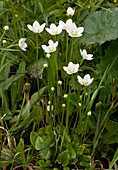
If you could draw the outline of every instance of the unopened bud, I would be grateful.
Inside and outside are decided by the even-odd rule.
[[[86,114],[89,116],[91,116],[91,111],[90,111]]]

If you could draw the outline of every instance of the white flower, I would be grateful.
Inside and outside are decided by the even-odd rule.
[[[9,30],[9,26],[7,25],[2,28],[6,31],[7,30]]]
[[[88,60],[92,60],[93,58],[92,59],[93,55],[94,54],[87,54],[87,52],[84,48],[83,52],[80,48],[80,53],[83,58],[84,59]]]
[[[67,12],[67,14],[65,15],[69,16],[73,16],[75,12],[75,10],[74,10],[70,7],[68,7]]]
[[[67,27],[71,27],[70,26],[73,22],[72,23],[72,19],[68,19],[65,24],[61,19],[59,22],[60,27],[61,26],[63,30],[67,30],[69,28]]]
[[[48,33],[52,35],[57,35],[61,33],[62,31],[62,26],[60,25],[56,26],[56,25],[52,23],[50,26],[50,28],[45,28]]]
[[[90,78],[90,75],[88,74],[86,74],[83,79],[78,75],[77,77],[78,81],[81,85],[88,86],[91,84],[94,78]]]
[[[66,29],[69,35],[69,36],[74,37],[81,37],[84,30],[84,28],[82,27],[77,27],[75,23],[73,23]]]
[[[79,64],[74,64],[71,62],[70,61],[67,67],[64,66],[63,68],[67,73],[68,74],[70,75],[75,73],[78,72]]]
[[[42,25],[38,24],[40,23],[36,21],[32,24],[34,25],[32,26],[28,24],[27,26],[29,30],[35,33],[40,33],[44,30],[45,24],[44,22]]]
[[[26,42],[25,44],[26,38],[21,38],[18,42],[19,47],[24,51],[26,51],[26,49],[25,49],[27,46]]]
[[[48,54],[53,52],[56,51],[56,47],[58,46],[58,41],[55,42],[55,43],[51,40],[49,40],[48,43],[49,45],[48,46],[44,45],[42,45],[42,47],[46,54],[47,52]]]

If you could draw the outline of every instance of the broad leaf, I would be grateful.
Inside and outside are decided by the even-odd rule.
[[[112,121],[110,120],[106,126],[106,128],[108,132],[109,133],[105,133],[107,134],[105,135],[103,140],[105,141],[102,141],[106,144],[118,143],[118,123],[114,121]]]
[[[43,138],[40,136],[39,135],[36,139],[35,144],[35,149],[38,150],[44,149],[44,143],[43,145],[44,141]]]
[[[58,155],[57,161],[64,166],[67,166],[69,164],[69,160],[70,158],[68,150],[66,150],[62,152]]]
[[[85,30],[85,34],[82,36],[81,41],[83,43],[87,45],[93,44],[97,43],[102,44],[107,41],[114,40],[118,38],[118,18],[117,20],[118,14],[118,8],[112,8],[110,9],[103,9],[94,13],[86,18],[84,22],[83,28],[84,26]]]

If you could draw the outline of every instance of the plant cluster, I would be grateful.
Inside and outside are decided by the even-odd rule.
[[[117,147],[118,137],[117,133],[118,127],[116,114],[118,107],[118,99],[116,82],[117,82],[116,68],[118,55],[118,51],[117,47],[118,43],[118,33],[117,35],[118,22],[116,19],[118,12],[116,1],[103,4],[113,8],[100,9],[96,12],[98,7],[102,6],[103,1],[93,1],[88,3],[79,1],[75,2],[66,1],[62,0],[55,5],[53,1],[50,1],[50,5],[48,6],[49,1],[47,0],[44,5],[42,1],[37,1],[39,8],[42,13],[40,17],[34,12],[34,18],[29,19],[31,15],[31,5],[37,12],[37,6],[33,1],[30,5],[28,1],[26,5],[29,13],[29,17],[27,22],[23,22],[19,16],[25,17],[25,12],[21,15],[20,10],[24,8],[25,1],[17,2],[16,0],[11,7],[13,14],[12,19],[7,17],[9,24],[4,25],[0,31],[2,32],[0,39],[0,96],[1,100],[0,117],[0,168],[13,170],[18,169],[33,169],[46,170],[51,169],[56,170],[61,169],[68,170],[105,168],[110,170],[114,166],[117,168],[116,162],[118,158],[118,151]],[[60,8],[65,5],[63,9],[60,14],[57,9]],[[111,55],[113,48],[115,52],[111,59]],[[91,11],[87,11],[88,6],[91,6]],[[5,6],[4,1],[1,1],[1,5]],[[111,30],[109,34],[108,33],[105,29]],[[96,4],[96,9],[92,8]],[[83,22],[80,18],[83,17]],[[19,13],[16,12],[18,8]],[[112,17],[112,24],[110,22]],[[78,7],[81,9],[79,12]],[[21,2],[22,6],[19,5]]]

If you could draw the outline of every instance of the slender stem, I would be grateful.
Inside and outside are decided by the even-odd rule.
[[[68,127],[69,115],[69,100],[70,96],[69,98],[70,94],[70,86],[69,89],[69,93],[67,101],[67,107],[66,120],[66,127],[68,133]]]
[[[70,61],[72,61],[73,51],[73,40],[71,38],[71,44],[70,57]]]
[[[3,38],[5,33],[5,31],[4,29],[2,36],[0,38],[0,43]]]
[[[66,65],[68,62],[68,33],[66,31]]]
[[[38,94],[39,92],[39,86],[38,73],[38,34],[36,34],[36,72],[37,78],[37,82]],[[40,97],[40,94],[39,95]]]

